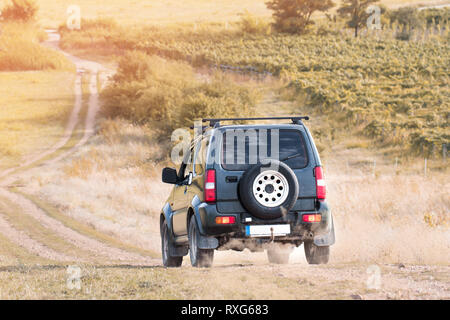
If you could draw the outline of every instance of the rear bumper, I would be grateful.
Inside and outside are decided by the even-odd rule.
[[[245,229],[247,225],[291,224],[291,233],[286,236],[275,238],[279,241],[297,241],[314,240],[315,244],[321,246],[325,246],[334,244],[334,228],[332,214],[326,202],[319,202],[317,210],[310,211],[290,212],[284,217],[278,219],[266,220],[259,219],[252,216],[248,213],[224,214],[219,213],[215,204],[200,203],[196,209],[198,215],[200,232],[204,237],[227,238],[248,240],[252,239],[246,236]],[[235,224],[227,225],[220,225],[216,224],[216,218],[222,216],[234,216],[236,220]],[[313,223],[303,222],[302,217],[307,214],[320,214],[322,218],[321,222]],[[251,221],[247,220],[251,217]]]

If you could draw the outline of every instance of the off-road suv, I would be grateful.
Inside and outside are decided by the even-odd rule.
[[[331,211],[325,201],[326,189],[320,159],[311,134],[303,123],[309,117],[278,117],[272,118],[203,119],[210,124],[204,127],[186,150],[182,163],[178,171],[173,168],[164,168],[162,174],[163,182],[175,185],[162,210],[160,218],[163,265],[169,267],[181,267],[183,257],[189,253],[191,264],[197,267],[211,267],[215,251],[231,249],[241,251],[247,248],[253,252],[266,250],[270,263],[287,263],[292,250],[303,243],[307,261],[311,264],[328,263],[330,246],[335,242],[334,227]],[[223,121],[270,120],[292,120],[292,124],[220,125]]]

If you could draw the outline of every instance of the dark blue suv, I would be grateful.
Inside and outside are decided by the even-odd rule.
[[[163,182],[173,184],[173,189],[162,210],[160,220],[163,265],[169,267],[181,267],[183,257],[189,253],[191,264],[197,267],[208,267],[212,265],[215,250],[236,250],[267,251],[268,258],[271,263],[288,263],[292,249],[304,244],[306,258],[309,264],[328,263],[330,247],[335,241],[333,218],[325,199],[326,189],[320,158],[309,130],[302,122],[309,117],[278,117],[268,118],[204,119],[209,125],[200,129],[199,133],[185,150],[184,157],[179,169],[165,168],[162,174]],[[292,123],[280,124],[220,125],[225,121],[284,120],[289,119]]]

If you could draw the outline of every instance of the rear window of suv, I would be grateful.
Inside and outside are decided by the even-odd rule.
[[[223,133],[222,155],[221,160],[222,167],[226,170],[237,171],[245,171],[251,166],[266,158],[281,160],[291,157],[283,162],[293,169],[300,169],[306,167],[308,163],[308,159],[304,137],[300,130],[284,129],[275,130],[273,129],[262,130],[264,129],[248,130],[238,129],[236,130],[228,130]],[[279,155],[272,155],[272,151],[276,150],[276,146],[272,149],[272,140],[276,141],[278,135]],[[229,143],[226,138],[235,140]]]

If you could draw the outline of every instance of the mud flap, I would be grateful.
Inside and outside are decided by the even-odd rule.
[[[175,257],[185,256],[188,254],[188,250],[189,250],[187,246],[176,246],[171,244],[170,246],[169,244],[169,252],[170,256]]]
[[[314,244],[317,246],[330,246],[334,244],[335,242],[335,237],[334,222],[332,219],[332,223],[330,231],[328,233],[320,235],[314,237]]]
[[[208,237],[198,234],[199,237],[198,242],[198,248],[201,249],[214,249],[218,248],[219,244],[218,239],[214,237]]]

